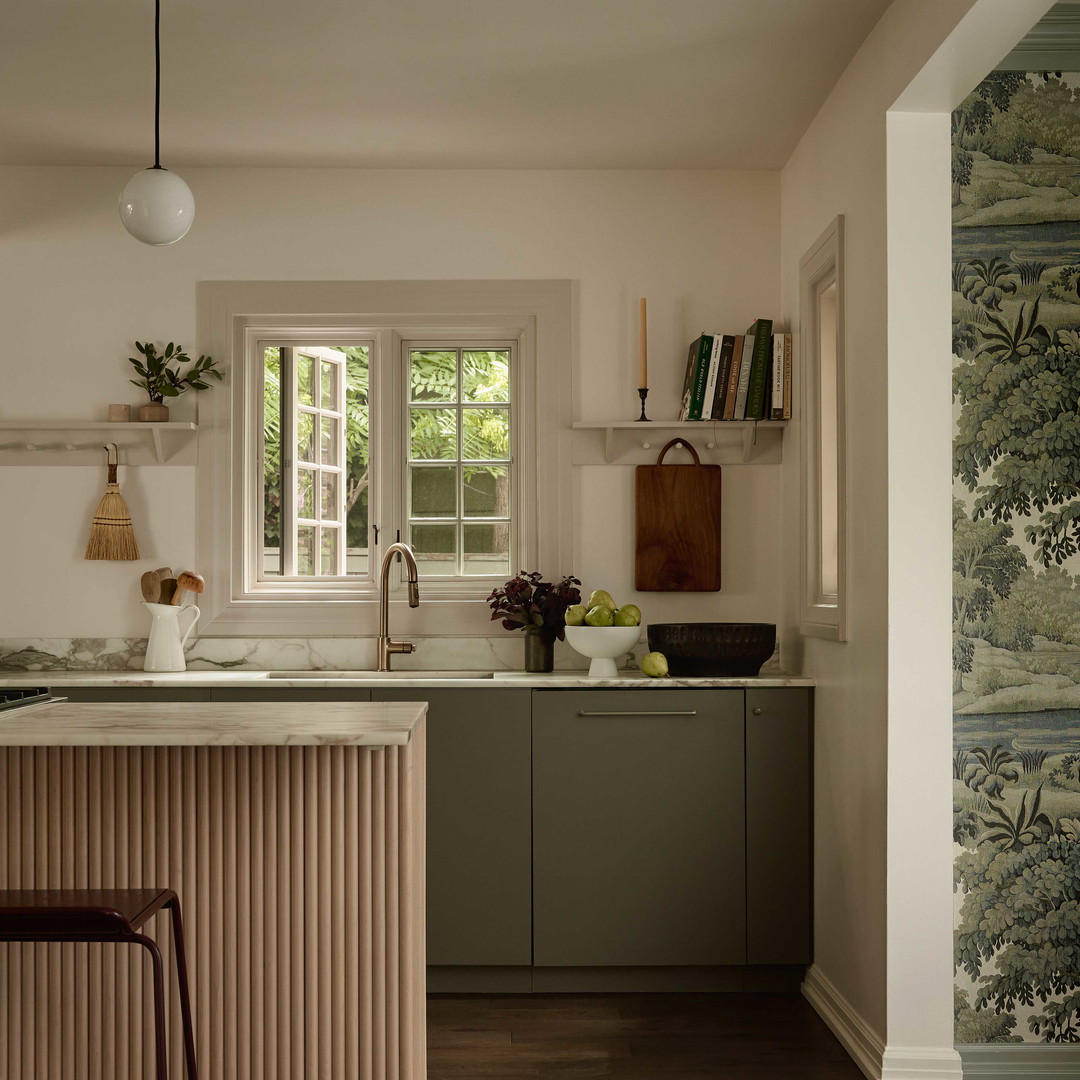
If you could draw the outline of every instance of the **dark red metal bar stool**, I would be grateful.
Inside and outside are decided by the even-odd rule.
[[[152,958],[154,990],[157,1080],[167,1080],[164,973],[161,954],[155,941],[137,931],[159,910],[169,907],[171,914],[178,985],[182,1017],[187,1080],[197,1080],[197,1076],[187,969],[180,904],[176,893],[168,889],[138,889],[74,890],[0,890],[0,942],[124,942],[143,946]]]

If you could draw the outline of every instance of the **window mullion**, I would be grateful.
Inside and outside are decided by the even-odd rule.
[[[281,379],[283,390],[281,397],[282,465],[281,523],[282,569],[283,575],[288,578],[295,577],[297,572],[296,552],[297,544],[296,502],[297,480],[296,453],[296,430],[297,374],[293,347],[281,347]]]

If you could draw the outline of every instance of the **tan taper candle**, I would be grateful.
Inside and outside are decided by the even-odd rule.
[[[639,371],[639,388],[644,389],[648,387],[647,361],[647,329],[646,298],[642,297],[640,301],[640,348]]]

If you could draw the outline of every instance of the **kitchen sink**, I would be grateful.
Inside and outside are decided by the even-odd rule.
[[[295,671],[271,671],[268,678],[285,680],[302,679],[322,680],[341,679],[353,680],[402,679],[433,680],[456,679],[493,679],[493,671],[434,670],[396,670],[384,672],[369,670],[348,671],[336,670],[324,671],[299,670]]]

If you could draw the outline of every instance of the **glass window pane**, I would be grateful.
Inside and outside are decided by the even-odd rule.
[[[297,574],[303,576],[313,576],[315,571],[315,528],[311,526],[302,526],[297,528]]]
[[[467,460],[486,459],[509,459],[509,410],[504,408],[478,409],[463,409],[463,458]]]
[[[323,358],[320,365],[321,370],[320,381],[320,400],[322,409],[338,410],[337,395],[337,386],[339,365]]]
[[[509,350],[470,350],[462,353],[463,400],[469,402],[509,402],[510,387],[509,372]]]
[[[282,483],[281,460],[281,436],[280,349],[276,347],[264,348],[263,359],[264,380],[263,393],[263,548],[262,571],[264,575],[278,575],[282,574],[281,557],[281,501]]]
[[[315,462],[314,426],[315,420],[314,414],[298,411],[296,417],[296,443],[298,460],[306,462]]]
[[[410,472],[410,516],[415,517],[455,518],[457,514],[456,490],[457,486],[457,466],[440,466],[438,467],[411,467]]]
[[[337,556],[339,536],[339,530],[335,528],[323,527],[322,532],[321,555],[321,575],[337,575]]]
[[[337,419],[330,417],[322,416],[321,421],[320,452],[320,459],[322,464],[338,465],[340,448],[338,438],[339,423]]]
[[[463,468],[463,512],[466,517],[508,517],[510,513],[510,497],[508,468],[504,466],[485,466]]]
[[[464,574],[469,575],[497,575],[501,577],[508,577],[510,572],[509,555],[509,523],[494,523],[490,524],[466,524],[463,529],[464,537]]]
[[[313,393],[314,362],[312,357],[303,353],[299,350],[295,350],[295,354],[297,373],[297,399],[299,403],[311,406],[315,405]]]
[[[323,520],[338,520],[338,500],[339,474],[323,471],[320,475],[320,515]]]
[[[457,373],[457,350],[410,350],[410,400],[418,402],[456,402],[458,398]]]
[[[367,575],[369,571],[368,547],[369,538],[368,491],[369,445],[369,347],[347,346],[339,349],[345,356],[345,454],[344,469],[347,558],[346,573],[350,575]]]
[[[296,512],[298,518],[314,519],[315,515],[314,506],[314,470],[299,468],[297,474]]]
[[[456,525],[426,525],[414,524],[410,526],[411,541],[420,574],[441,575],[455,575],[457,571],[456,538]]]
[[[457,458],[457,415],[454,409],[410,409],[410,457],[414,459],[436,460]]]

